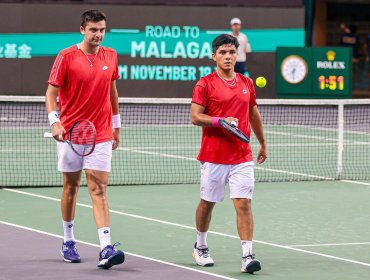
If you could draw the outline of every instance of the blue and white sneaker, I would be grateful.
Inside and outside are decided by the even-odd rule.
[[[124,253],[120,250],[115,250],[115,248],[113,247],[120,245],[120,244],[121,243],[117,242],[115,244],[106,246],[99,254],[99,262],[97,266],[97,267],[105,269],[108,269],[113,266],[121,264],[125,261],[125,257]]]
[[[214,265],[214,261],[211,257],[209,253],[209,249],[207,247],[203,248],[199,248],[197,247],[197,243],[195,243],[193,251],[193,258],[194,258],[196,263],[198,266],[209,267]]]
[[[81,261],[81,259],[79,255],[77,250],[75,241],[66,241],[68,242],[64,242],[62,245],[61,253],[65,262],[74,263],[80,263]]]

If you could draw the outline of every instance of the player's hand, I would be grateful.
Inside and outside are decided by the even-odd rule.
[[[266,160],[267,156],[267,149],[266,145],[261,145],[259,148],[257,158],[257,163],[260,164],[261,164]]]
[[[113,139],[112,150],[118,149],[116,148],[119,146],[120,140],[120,130],[119,128],[115,128],[113,131],[114,141]]]
[[[60,122],[56,122],[51,126],[53,138],[57,141],[61,141],[63,140],[63,136],[65,132],[65,130],[63,126],[62,126]]]
[[[226,121],[229,123],[235,122],[237,124],[235,125],[237,128],[238,124],[238,119],[233,117],[229,117],[225,118],[225,122]]]

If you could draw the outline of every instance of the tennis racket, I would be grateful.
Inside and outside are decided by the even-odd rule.
[[[231,134],[236,137],[240,140],[246,143],[249,143],[250,141],[249,137],[245,135],[242,131],[237,128],[237,126],[228,122],[223,119],[220,119],[219,122],[222,127]]]
[[[96,142],[96,132],[95,127],[93,123],[87,120],[78,120],[71,127],[68,132],[64,133],[62,137],[62,141],[68,143],[76,154],[80,156],[88,156],[94,151]],[[52,133],[45,132],[43,137],[49,138],[53,138]]]

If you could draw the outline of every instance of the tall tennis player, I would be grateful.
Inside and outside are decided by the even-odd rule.
[[[251,207],[251,201],[253,197],[254,185],[254,163],[250,144],[241,141],[221,127],[219,120],[224,119],[237,125],[239,129],[249,137],[252,128],[260,144],[257,157],[257,163],[262,164],[267,156],[267,150],[265,142],[262,121],[256,102],[256,95],[252,80],[234,71],[237,56],[238,40],[231,35],[223,34],[214,39],[212,44],[213,50],[212,56],[217,65],[217,70],[199,80],[194,89],[192,99],[191,112],[192,124],[203,127],[202,140],[198,160],[200,161],[201,177],[200,195],[201,199],[196,211],[196,219],[197,237],[193,252],[196,263],[201,266],[213,266],[214,262],[210,255],[207,240],[207,233],[210,224],[212,211],[216,203],[224,200],[224,187],[228,182],[230,190],[230,197],[233,201],[237,217],[237,228],[241,243],[242,251],[242,272],[253,273],[261,269],[261,264],[254,256],[252,249],[253,231],[253,219]]]
[[[124,262],[124,253],[114,248],[120,243],[111,244],[109,211],[106,193],[111,166],[112,151],[118,147],[120,140],[120,130],[121,124],[118,105],[118,94],[115,81],[119,78],[118,71],[118,61],[117,54],[113,49],[101,46],[106,30],[106,15],[98,10],[89,10],[82,14],[82,21],[80,31],[83,36],[82,42],[61,51],[54,62],[48,82],[49,83],[46,93],[46,107],[53,137],[57,140],[58,168],[63,174],[63,189],[61,201],[61,209],[63,222],[64,238],[61,251],[64,261],[68,262],[77,263],[81,261],[76,245],[73,229],[74,224],[77,194],[80,186],[82,170],[85,170],[88,188],[92,201],[94,217],[100,242],[100,249],[98,267],[107,269],[113,266]],[[96,144],[95,149],[91,155],[82,157],[73,152],[70,145],[65,142],[60,141],[75,122],[82,119],[90,120],[96,128]],[[57,96],[59,99],[60,119],[57,113]]]

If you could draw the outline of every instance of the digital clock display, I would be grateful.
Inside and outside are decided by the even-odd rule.
[[[336,76],[332,75],[328,77],[322,75],[318,77],[318,85],[320,90],[325,90],[327,89],[332,91],[337,90],[343,91],[344,89],[344,76]]]

